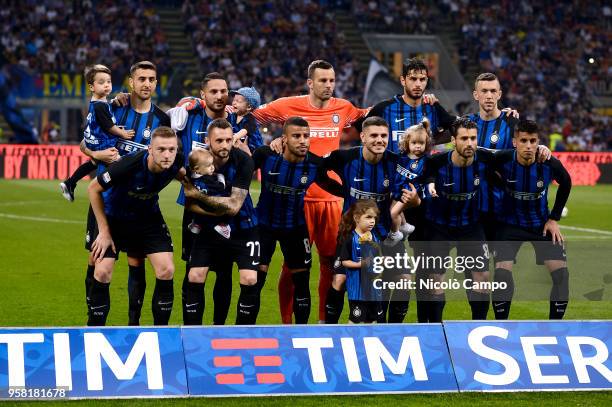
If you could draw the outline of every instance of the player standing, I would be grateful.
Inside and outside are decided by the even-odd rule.
[[[174,270],[172,241],[158,204],[158,193],[170,183],[173,178],[183,176],[182,157],[177,157],[178,140],[173,130],[168,127],[158,127],[152,134],[152,140],[147,149],[128,156],[112,165],[93,180],[88,189],[91,205],[98,227],[97,236],[92,236],[91,257],[96,263],[89,293],[89,314],[88,325],[93,326],[105,325],[110,308],[109,287],[115,262],[119,251],[140,253],[148,258],[154,269],[156,277],[156,283],[153,295],[152,308],[155,325],[168,325],[173,303],[173,278]]]
[[[516,149],[497,153],[495,159],[497,172],[501,177],[504,190],[502,201],[502,217],[503,222],[497,232],[495,251],[495,268],[494,281],[506,284],[506,288],[493,292],[492,301],[496,319],[508,319],[514,288],[512,273],[513,264],[522,243],[529,241],[534,246],[537,264],[545,264],[551,276],[553,284],[550,294],[549,319],[562,319],[568,304],[569,294],[569,276],[562,235],[559,229],[558,222],[571,190],[571,178],[559,160],[553,157],[544,162],[536,162],[539,137],[538,125],[530,119],[518,122],[513,140]],[[559,185],[552,212],[548,210],[548,187],[554,179]]]
[[[112,109],[117,126],[134,132],[134,136],[131,140],[119,139],[114,147],[102,151],[92,152],[82,141],[81,150],[86,154],[94,159],[101,156],[115,154],[121,157],[147,149],[150,142],[153,130],[161,126],[170,126],[170,119],[151,99],[157,85],[157,67],[150,61],[140,61],[131,66],[129,80],[130,93],[118,95],[118,103],[114,103]],[[143,253],[127,252],[129,269],[128,284],[129,307],[128,314],[128,325],[139,325],[140,316],[146,288],[144,257]],[[98,233],[94,213],[90,210],[88,217],[86,241],[86,249],[91,250],[92,236]],[[94,263],[90,256],[85,284],[87,293],[89,291],[94,271]],[[98,166],[98,175],[105,170],[105,166]]]
[[[315,60],[309,64],[307,84],[310,92],[306,95],[281,98],[254,110],[253,114],[261,124],[273,122],[282,123],[290,117],[297,116],[306,119],[310,125],[311,139],[310,152],[320,156],[324,156],[339,148],[339,142],[343,129],[367,114],[367,109],[359,109],[346,100],[332,97],[335,86],[335,71],[331,64],[323,60]],[[320,266],[319,287],[319,321],[325,320],[325,309],[326,295],[331,284],[338,228],[341,218],[341,199],[328,193],[315,184],[308,189],[305,199],[305,216],[311,242],[316,244],[319,255]],[[284,265],[279,285],[279,299],[283,323],[291,323],[293,298],[291,274]],[[281,140],[277,139],[270,146],[280,152]]]

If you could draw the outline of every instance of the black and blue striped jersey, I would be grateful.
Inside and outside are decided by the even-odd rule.
[[[379,239],[372,233],[372,242],[361,242],[361,237],[354,229],[350,235],[340,245],[338,249],[338,261],[350,260],[356,262],[360,262],[364,258],[370,258],[376,255],[378,250],[377,246]],[[345,285],[348,298],[350,301],[369,300],[373,299],[366,294],[372,290],[367,290],[367,284],[372,281],[363,281],[363,277],[370,275],[363,273],[364,267],[358,268],[354,268],[344,267],[346,274],[346,281]]]
[[[96,178],[105,191],[103,195],[105,212],[109,217],[126,220],[145,220],[151,216],[160,213],[157,194],[173,180],[183,165],[182,154],[178,154],[173,164],[170,168],[159,173],[152,172],[148,169],[147,162],[149,154],[147,150],[142,150],[134,154],[131,154],[112,164]]]
[[[425,173],[426,163],[428,156],[426,155],[413,159],[403,155],[400,157],[396,167],[397,171],[395,177],[393,192],[393,199],[399,201],[402,194],[402,189],[410,189],[410,183],[422,194],[423,188],[423,177]]]
[[[116,146],[120,156],[122,156],[142,150],[146,149],[150,142],[153,130],[161,126],[170,126],[170,118],[159,107],[152,103],[149,111],[145,113],[140,113],[134,110],[129,104],[125,106],[113,107],[113,113],[117,126],[123,126],[125,130],[134,130],[135,134],[133,138],[129,140],[123,139],[118,139]]]
[[[563,209],[568,199],[571,187],[571,179],[568,173],[559,160],[553,157],[542,163],[535,162],[527,167],[518,163],[516,150],[508,150],[496,154],[495,161],[495,168],[501,179],[503,190],[502,210],[499,216],[500,221],[527,229],[541,229],[548,219],[559,220]],[[548,187],[553,180],[559,184],[554,206],[550,214],[548,207]]]
[[[83,135],[86,147],[92,151],[99,151],[115,147],[118,137],[108,132],[115,124],[115,120],[112,113],[110,104],[105,101],[92,101],[89,102],[88,113],[86,120],[86,126]]]
[[[243,189],[249,191],[251,181],[254,169],[254,163],[250,156],[238,148],[231,148],[228,161],[221,167],[216,170],[215,174],[222,176],[225,184],[224,191],[220,196],[230,197],[233,188]],[[196,218],[199,223],[215,226],[221,223],[229,225],[233,231],[244,230],[250,229],[258,225],[256,212],[249,192],[247,194],[242,206],[239,211],[235,216],[227,216],[197,215]]]
[[[492,170],[490,164],[494,154],[490,151],[478,149],[476,153],[472,164],[464,167],[456,166],[451,159],[453,151],[434,155],[428,160],[425,179],[434,182],[438,197],[426,200],[425,216],[427,220],[446,227],[459,228],[471,227],[479,222],[479,199],[480,189],[483,179],[491,179]]]
[[[477,112],[468,117],[478,125],[478,146],[481,147],[494,150],[513,149],[512,139],[514,135],[514,130],[517,123],[518,119],[508,116],[506,112],[502,112],[498,118],[491,120],[483,120]],[[490,212],[498,214],[501,209],[502,190],[494,186],[490,186],[485,179],[481,185],[480,204],[480,210],[483,212]]]
[[[256,169],[261,169],[261,193],[257,206],[258,222],[272,229],[291,229],[305,225],[304,204],[305,193],[312,183],[328,180],[327,174],[323,169],[323,159],[309,152],[303,161],[294,163],[288,161],[280,154],[276,154],[267,146],[262,146],[252,154]]]
[[[368,113],[367,117],[378,116],[386,120],[389,126],[390,134],[388,149],[399,154],[399,143],[403,136],[406,129],[421,122],[425,117],[429,119],[434,137],[441,130],[449,129],[455,121],[456,117],[448,113],[438,102],[433,105],[421,104],[415,107],[411,106],[404,101],[402,95],[396,95],[395,97],[378,103]]]
[[[339,175],[342,180],[344,193],[344,199],[343,214],[347,211],[352,204],[359,200],[366,199],[376,200],[380,215],[374,231],[382,241],[389,232],[391,224],[390,209],[392,195],[399,156],[391,151],[386,150],[381,160],[375,164],[371,164],[363,158],[363,147],[354,147],[346,150],[336,150],[324,159],[325,168],[333,171]]]
[[[257,121],[252,113],[247,113],[240,121],[233,125],[234,134],[243,129],[247,129],[247,144],[249,149],[252,153],[258,148],[264,145],[263,139],[261,135]]]

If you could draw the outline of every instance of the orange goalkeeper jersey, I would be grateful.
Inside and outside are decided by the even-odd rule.
[[[281,98],[261,106],[252,112],[259,123],[264,124],[275,122],[282,123],[292,116],[299,116],[308,121],[310,128],[310,152],[320,156],[324,156],[339,148],[339,142],[343,129],[350,126],[353,122],[365,116],[369,109],[359,109],[345,99],[331,98],[327,107],[323,108],[318,108],[311,105],[308,95]],[[337,201],[342,199],[323,190],[318,185],[314,184],[307,190],[305,201]],[[330,173],[330,176],[339,181],[335,173]]]

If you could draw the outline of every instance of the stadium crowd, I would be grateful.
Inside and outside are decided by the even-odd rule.
[[[0,48],[8,63],[17,64],[34,74],[48,72],[82,73],[85,66],[102,60],[113,70],[115,77],[122,78],[126,76],[133,61],[146,59],[153,61],[161,72],[166,72],[170,67],[168,44],[159,26],[159,18],[154,7],[148,7],[138,0],[129,0],[120,2],[104,1],[77,1],[52,0],[44,2],[24,1],[9,1],[0,11]]]
[[[356,102],[363,96],[361,78],[356,71],[356,63],[344,43],[344,36],[337,28],[332,12],[317,2],[295,2],[284,0],[261,2],[242,2],[233,0],[214,2],[186,0],[182,5],[186,33],[191,36],[193,46],[200,63],[201,72],[218,71],[226,72],[230,89],[256,85],[264,100],[271,100],[284,96],[305,93],[303,68],[309,61],[319,58],[329,60],[337,69],[336,95]]]
[[[434,17],[432,10],[428,2],[420,0],[411,2],[405,1],[396,1],[392,2],[377,0],[360,0],[352,2],[353,14],[358,22],[360,29],[365,32],[367,31],[385,33],[395,33],[400,32],[414,34],[432,34],[432,24]]]
[[[504,103],[530,115],[552,134],[562,134],[564,142],[558,143],[559,149],[600,151],[612,148],[612,134],[609,129],[607,118],[596,115],[592,110],[588,81],[608,80],[609,74],[606,60],[609,24],[612,8],[604,2],[555,2],[507,1],[494,4],[479,0],[445,0],[440,2],[443,10],[451,14],[461,30],[463,43],[461,48],[470,61],[478,61],[481,71],[496,72],[504,87]]]

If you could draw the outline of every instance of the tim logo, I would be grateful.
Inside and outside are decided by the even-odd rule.
[[[239,339],[212,339],[211,344],[212,349],[217,351],[232,350],[252,350],[271,349],[270,354],[261,356],[253,356],[253,360],[255,367],[279,367],[282,363],[281,357],[273,354],[279,347],[278,339],[272,338],[243,338]],[[243,365],[242,356],[215,356],[213,360],[214,367],[221,368],[236,367],[237,373],[228,373],[218,374],[215,376],[217,384],[223,384],[232,385],[245,383],[245,376],[244,372],[240,372]],[[256,373],[256,379],[258,384],[281,384],[285,382],[285,376],[281,373]]]

